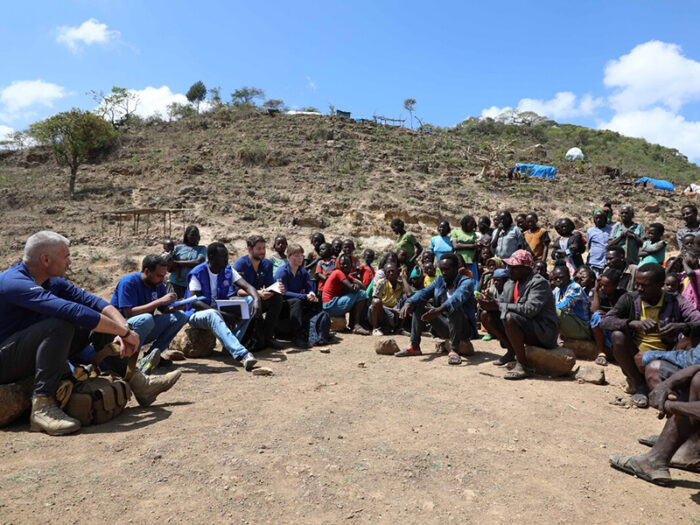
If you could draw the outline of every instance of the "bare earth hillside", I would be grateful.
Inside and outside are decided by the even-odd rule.
[[[654,412],[611,404],[622,394],[623,375],[614,365],[606,369],[609,385],[601,386],[543,378],[508,383],[490,361],[502,353],[496,342],[476,342],[477,354],[459,367],[448,366],[442,354],[403,359],[375,355],[370,337],[346,335],[329,352],[288,350],[259,355],[262,365],[274,369],[271,378],[247,374],[227,356],[184,361],[182,381],[149,409],[135,403],[117,420],[62,438],[30,433],[25,420],[0,431],[0,522],[5,523],[339,523],[700,523],[700,479],[695,475],[674,470],[675,488],[659,488],[610,469],[607,455],[642,453],[636,438],[661,431]],[[581,176],[564,166],[559,181],[514,182],[474,176],[480,168],[467,154],[468,144],[457,137],[426,134],[327,117],[254,115],[245,119],[204,118],[135,129],[121,137],[121,146],[79,170],[76,200],[67,200],[67,177],[44,148],[0,154],[0,262],[3,268],[19,259],[25,238],[39,229],[54,229],[72,239],[73,266],[69,278],[108,299],[117,281],[147,254],[161,252],[162,224],[141,225],[137,236],[127,224],[119,236],[115,224],[100,222],[101,211],[151,207],[187,208],[175,216],[172,235],[178,243],[186,224],[199,224],[204,244],[220,239],[240,255],[249,233],[282,234],[307,246],[310,233],[321,230],[328,238],[352,236],[358,245],[382,250],[394,241],[387,222],[400,215],[425,246],[442,217],[456,224],[464,213],[493,215],[498,209],[535,210],[547,227],[563,215],[588,228],[591,210],[605,202],[635,204],[641,223],[664,222],[669,242],[680,225],[681,196],[632,188],[627,178],[611,180],[591,167]]]

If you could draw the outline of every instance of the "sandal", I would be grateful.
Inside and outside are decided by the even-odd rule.
[[[516,360],[514,359],[516,358],[505,355],[496,360],[494,362],[493,360],[493,365],[501,367],[506,365]]]
[[[352,329],[352,334],[365,336],[370,335],[369,331],[360,326],[357,326]]]
[[[398,357],[417,356],[422,355],[422,351],[418,349],[419,350],[417,350],[412,347],[409,347],[405,349],[395,353],[394,356]]]
[[[659,435],[649,435],[649,436],[638,438],[638,442],[643,445],[650,447],[653,447],[656,443],[658,441]]]
[[[531,376],[530,371],[524,368],[519,369],[515,368],[512,370],[510,370],[504,374],[504,379],[511,380],[519,380],[527,378]]]
[[[459,354],[458,355],[455,351],[451,351],[448,355],[448,364],[453,365],[460,365],[462,360]]]
[[[640,393],[634,393],[631,398],[630,403],[638,408],[648,408],[648,399],[647,395]]]
[[[614,455],[609,458],[609,462],[612,467],[624,472],[635,476],[645,481],[663,486],[667,486],[671,484],[672,480],[669,470],[666,468],[656,469],[649,472],[643,470],[636,459],[633,457]]]
[[[601,366],[607,366],[608,363],[606,355],[604,353],[600,353],[595,360],[595,364],[597,364]]]
[[[481,338],[482,341],[490,341],[494,338],[489,334],[487,334],[482,337]]]

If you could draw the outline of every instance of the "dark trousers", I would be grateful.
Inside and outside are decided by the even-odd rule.
[[[450,314],[442,314],[430,322],[432,334],[441,339],[449,339],[453,349],[459,348],[460,341],[469,341],[471,337],[471,322],[461,308],[457,308]],[[411,343],[419,345],[421,341],[421,334],[425,330],[426,322],[422,321],[421,317],[425,311],[426,303],[419,303],[414,306],[412,315],[411,338]]]
[[[273,338],[278,322],[283,304],[282,296],[278,294],[274,294],[270,299],[261,301],[262,305],[262,310],[265,315],[264,327],[265,335],[265,339],[269,340]]]
[[[306,339],[308,336],[308,325],[311,318],[321,310],[321,302],[311,303],[305,299],[285,297],[284,300],[285,305],[288,309],[289,321],[290,319],[289,328],[294,339]]]
[[[39,322],[11,336],[0,344],[0,384],[7,384],[34,375],[35,379],[34,395],[55,395],[61,377],[64,373],[66,361],[71,356],[79,352],[91,343],[99,350],[115,336],[94,333],[76,326],[67,321],[55,318],[51,318]]]

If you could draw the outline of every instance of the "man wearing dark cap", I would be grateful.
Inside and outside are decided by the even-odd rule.
[[[531,253],[525,250],[516,250],[509,259],[503,261],[508,267],[509,279],[504,286],[503,292],[497,299],[486,295],[480,296],[479,303],[484,311],[481,318],[484,327],[497,338],[507,353],[493,364],[501,366],[516,360],[516,366],[505,374],[505,379],[522,379],[531,375],[525,351],[525,345],[532,345],[548,349],[556,348],[558,336],[558,320],[554,299],[549,282],[543,277],[533,271],[534,259]]]

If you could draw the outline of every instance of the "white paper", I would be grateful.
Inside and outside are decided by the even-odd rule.
[[[233,306],[239,306],[241,311],[241,319],[248,319],[250,316],[248,303],[245,298],[241,297],[234,297],[225,300],[223,299],[217,299],[216,302],[218,308],[221,309],[222,307]]]
[[[282,294],[281,285],[281,281],[277,281],[273,284],[263,290],[266,291],[277,293],[281,295]]]

